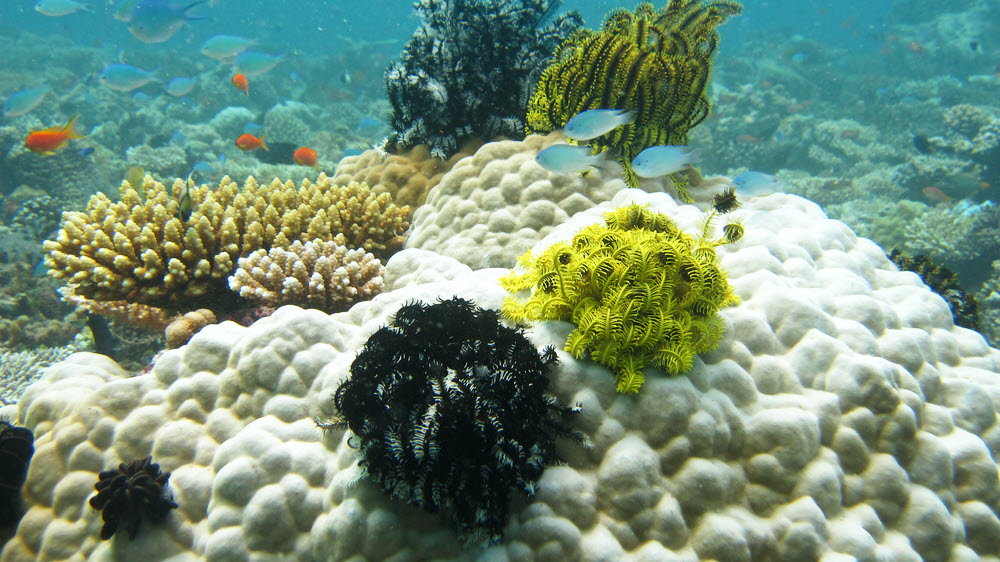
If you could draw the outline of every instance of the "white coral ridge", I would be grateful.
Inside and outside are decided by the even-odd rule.
[[[384,268],[375,256],[361,249],[350,249],[345,246],[346,240],[341,233],[334,240],[322,242],[312,241],[305,242],[295,241],[287,249],[276,247],[269,250],[258,250],[239,260],[236,271],[228,280],[230,288],[241,296],[272,306],[287,304],[299,304],[330,311],[342,309],[359,300],[366,300],[382,291]]]
[[[387,263],[387,292],[335,316],[288,306],[246,329],[229,322],[205,328],[181,349],[167,352],[149,373],[131,377],[101,355],[77,354],[56,365],[23,394],[16,418],[37,435],[25,492],[28,509],[2,560],[106,558],[157,560],[172,556],[212,560],[474,559],[629,560],[945,560],[997,559],[1000,543],[998,467],[1000,383],[1000,351],[989,348],[980,334],[954,326],[947,305],[913,274],[897,272],[878,247],[802,198],[780,194],[751,200],[739,212],[746,224],[745,240],[718,252],[743,304],[722,310],[728,330],[719,349],[697,359],[691,372],[671,378],[650,370],[638,395],[616,395],[612,373],[560,351],[551,389],[562,402],[583,406],[576,427],[592,436],[591,450],[567,441],[560,449],[567,464],[546,469],[533,498],[515,499],[502,542],[486,550],[464,551],[440,519],[389,499],[362,477],[345,432],[322,433],[312,419],[332,417],[331,397],[366,338],[407,301],[463,296],[485,307],[500,307],[504,294],[496,282],[506,269],[473,270],[426,250],[404,250]],[[99,541],[100,515],[86,505],[99,471],[148,454],[171,474],[169,485],[179,506],[162,526],[144,526],[135,540]],[[700,213],[663,195],[624,190],[612,199],[614,207],[637,200],[674,217],[689,232],[697,226]],[[546,321],[527,332],[537,345],[563,346],[571,324]],[[605,203],[554,229],[535,249],[571,235],[612,207]]]

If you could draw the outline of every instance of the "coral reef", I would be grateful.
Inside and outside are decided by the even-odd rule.
[[[564,125],[574,115],[587,109],[606,108],[636,111],[633,122],[589,141],[595,153],[614,147],[619,162],[624,167],[626,183],[635,188],[639,181],[631,169],[631,162],[642,149],[656,145],[685,145],[689,131],[709,115],[710,105],[706,90],[712,65],[712,57],[719,39],[717,28],[727,17],[740,14],[743,7],[731,0],[719,0],[703,4],[698,0],[672,0],[658,12],[648,3],[641,4],[632,12],[620,9],[608,17],[601,31],[579,30],[559,46],[552,64],[542,74],[528,105],[525,131],[532,133],[547,133]]]
[[[193,335],[203,328],[208,325],[217,323],[217,318],[213,311],[204,308],[188,312],[172,319],[164,330],[164,337],[166,345],[168,349],[176,349],[187,343]]]
[[[292,101],[287,101],[274,106],[264,114],[264,130],[269,145],[279,143],[290,143],[299,146],[306,145],[311,135],[311,129],[308,124],[315,116],[310,108],[303,103]]]
[[[524,137],[524,109],[537,75],[559,43],[583,23],[575,12],[553,16],[561,2],[557,0],[420,0],[414,5],[422,23],[407,44],[400,59],[392,63],[385,75],[386,88],[393,110],[390,122],[396,133],[385,148],[395,151],[407,150],[418,144],[428,144],[434,157],[448,158],[473,136],[488,141],[500,136],[519,139]]]
[[[300,186],[276,179],[266,186],[249,177],[242,187],[226,176],[218,186],[191,187],[176,179],[169,195],[165,186],[147,175],[138,191],[126,181],[122,183],[120,202],[113,202],[101,192],[92,197],[86,212],[66,213],[62,228],[54,240],[45,241],[46,265],[54,278],[66,280],[76,294],[89,299],[123,301],[190,310],[196,304],[215,297],[226,290],[226,280],[234,272],[238,260],[256,250],[288,246],[295,240],[329,240],[341,232],[350,247],[364,249],[383,259],[401,246],[408,223],[409,208],[394,205],[389,194],[376,195],[364,184],[353,183],[342,187],[335,186],[323,173],[315,183],[305,179]],[[178,198],[183,194],[190,198],[193,211],[186,218],[179,213]]]
[[[355,302],[369,299],[382,291],[384,268],[377,258],[361,249],[351,249],[346,246],[346,239],[339,233],[334,239],[322,242],[312,241],[304,243],[296,241],[286,248],[273,247],[269,250],[259,250],[239,259],[235,273],[229,279],[229,287],[241,296],[266,306],[275,307],[285,304],[294,304],[334,312],[345,309]]]
[[[351,365],[349,378],[338,387],[334,399],[342,421],[359,438],[360,467],[386,494],[428,511],[446,516],[466,543],[498,542],[510,514],[510,489],[532,496],[544,468],[556,461],[555,438],[574,435],[565,422],[576,412],[546,395],[549,369],[556,360],[554,349],[548,347],[540,356],[523,332],[500,325],[497,312],[481,309],[465,299],[455,298],[431,304],[417,302],[404,305],[393,315],[393,325],[380,328],[366,342]]]
[[[950,207],[942,206],[931,208],[912,219],[906,230],[905,248],[914,253],[926,253],[935,261],[941,263],[957,273],[966,287],[976,287],[986,279],[987,272],[983,265],[1000,259],[1000,241],[997,237],[1000,232],[1000,206],[988,202],[976,205],[965,201]]]
[[[424,205],[414,212],[414,226],[407,241],[407,247],[428,249],[454,258],[476,269],[491,267],[513,267],[526,247],[535,244],[573,214],[608,200],[624,186],[620,167],[596,169],[585,176],[551,173],[534,162],[534,156],[541,150],[565,139],[557,132],[545,136],[531,135],[523,141],[504,141],[487,143],[471,157],[461,160],[428,195]],[[717,187],[715,182],[693,174],[687,177],[689,192],[697,198]],[[678,193],[670,177],[642,180],[642,188],[648,192]]]
[[[128,463],[120,463],[117,469],[111,469],[100,473],[95,488],[98,493],[89,500],[89,505],[102,513],[103,525],[100,534],[101,540],[109,540],[121,527],[127,532],[130,540],[135,540],[142,521],[154,524],[165,522],[169,510],[179,508],[166,489],[170,473],[161,473],[158,463],[152,463],[152,458],[148,456]]]
[[[496,309],[507,293],[496,283],[505,270],[475,270],[427,250],[404,249],[386,263],[386,293],[334,315],[287,306],[247,328],[229,322],[204,328],[183,348],[165,352],[148,373],[128,373],[103,356],[79,353],[54,366],[26,391],[16,407],[17,423],[36,433],[36,453],[24,488],[27,513],[1,555],[10,562],[78,558],[113,559],[113,544],[99,540],[101,521],[84,506],[99,472],[119,462],[152,455],[171,476],[170,487],[179,506],[164,525],[144,530],[128,545],[130,560],[199,559],[580,559],[599,556],[608,560],[751,559],[974,560],[994,556],[1000,543],[998,462],[1000,425],[996,400],[1000,351],[989,348],[978,333],[954,326],[948,304],[911,273],[898,271],[881,249],[797,196],[780,194],[744,200],[745,238],[716,250],[741,304],[720,310],[728,329],[717,349],[697,357],[686,375],[667,378],[651,367],[640,395],[615,394],[608,369],[557,350],[559,361],[549,372],[551,395],[561,403],[582,406],[571,425],[592,438],[592,449],[561,441],[557,448],[566,465],[547,467],[530,498],[515,498],[500,544],[465,552],[448,523],[386,496],[359,468],[358,437],[340,429],[320,431],[313,420],[336,416],[331,394],[342,384],[365,341],[405,303],[459,297]],[[580,212],[533,247],[536,252],[571,237],[612,209],[636,202],[672,217],[682,231],[698,229],[704,213],[663,195],[624,189],[605,206]],[[551,320],[535,325],[525,333],[537,349],[563,346],[573,325]]]
[[[0,350],[0,395],[0,404],[16,404],[24,390],[38,379],[49,366],[62,360],[77,350],[74,346],[65,346],[61,347],[36,347],[32,349],[17,352],[6,350]]]
[[[606,225],[593,224],[577,233],[570,242],[553,244],[539,254],[527,253],[519,260],[518,269],[499,281],[513,296],[504,303],[503,314],[513,321],[566,320],[577,324],[564,346],[577,360],[587,356],[614,371],[618,393],[636,393],[645,379],[641,370],[653,364],[672,376],[692,369],[694,355],[717,348],[724,329],[718,309],[739,303],[717,262],[715,248],[742,236],[728,234],[717,240],[711,239],[711,215],[706,218],[697,239],[680,230],[667,215],[653,213],[635,204],[604,214]],[[526,289],[532,293],[524,302],[515,296]]]
[[[407,205],[415,209],[423,204],[428,193],[459,160],[475,153],[482,145],[482,141],[474,140],[465,144],[453,155],[447,159],[433,158],[427,145],[420,144],[407,151],[396,154],[390,154],[381,149],[370,149],[358,155],[343,158],[338,164],[333,176],[334,185],[346,185],[352,182],[364,182],[376,193],[387,192],[391,194],[395,203],[399,205]]]

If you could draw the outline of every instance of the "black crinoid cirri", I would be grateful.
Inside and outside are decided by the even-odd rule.
[[[16,526],[22,514],[21,488],[25,480],[29,464],[34,451],[34,438],[32,432],[25,428],[12,425],[8,420],[0,419],[0,529],[7,530]]]
[[[131,540],[135,539],[142,521],[153,523],[164,523],[169,510],[179,507],[173,500],[166,487],[170,473],[161,473],[158,463],[153,463],[150,456],[127,464],[122,462],[117,468],[101,472],[95,488],[98,493],[89,500],[91,508],[102,511],[104,524],[101,530],[101,540],[109,540],[121,527],[126,530]]]
[[[409,302],[396,313],[392,326],[383,326],[368,339],[351,366],[349,378],[337,389],[334,399],[342,421],[356,436],[363,469],[389,495],[449,519],[467,547],[485,540],[497,542],[507,521],[512,488],[531,496],[546,465],[557,461],[555,437],[583,438],[566,425],[566,420],[579,409],[567,407],[546,394],[549,368],[557,361],[555,351],[549,346],[540,354],[520,330],[501,325],[497,311],[481,309],[465,299],[455,298],[432,304]]]

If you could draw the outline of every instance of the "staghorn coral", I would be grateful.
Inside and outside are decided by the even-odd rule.
[[[343,310],[355,302],[369,299],[383,290],[384,267],[372,254],[359,249],[348,249],[344,236],[339,234],[335,239],[322,242],[295,242],[287,248],[272,248],[268,251],[258,250],[239,260],[237,270],[229,279],[229,287],[241,296],[272,307],[288,304],[294,304],[316,308],[331,312]]]
[[[543,72],[528,105],[526,128],[527,133],[546,133],[563,126],[573,116],[582,111],[597,108],[635,110],[634,121],[589,142],[595,153],[614,147],[629,186],[638,187],[638,179],[631,169],[631,162],[638,153],[651,145],[686,145],[689,130],[709,116],[710,104],[706,90],[712,66],[712,57],[719,38],[716,29],[727,17],[740,14],[743,8],[737,2],[722,0],[702,4],[696,0],[671,0],[665,8],[655,11],[650,3],[642,3],[632,12],[620,9],[609,16],[601,31],[579,30],[558,48],[554,63]]]
[[[559,242],[536,255],[529,251],[519,261],[519,268],[500,280],[502,286],[513,294],[504,303],[503,312],[511,321],[570,320],[577,325],[566,341],[565,349],[578,359],[588,356],[615,372],[618,393],[636,393],[645,380],[641,370],[653,364],[672,375],[690,371],[695,355],[717,348],[724,329],[718,310],[739,302],[718,264],[715,248],[742,238],[742,224],[737,221],[723,228],[724,236],[716,241],[709,238],[712,214],[707,217],[697,240],[684,232],[665,214],[653,213],[635,203],[605,214],[606,225],[594,224],[578,232],[570,243]],[[521,301],[516,293],[531,290],[529,299]]]
[[[550,19],[561,3],[557,0],[420,0],[414,5],[423,22],[407,44],[400,60],[393,62],[385,74],[387,93],[393,107],[391,122],[395,134],[386,148],[400,151],[422,143],[430,145],[432,154],[447,158],[472,136],[489,141],[499,136],[520,138],[524,136],[524,109],[540,68],[550,57],[555,46],[583,23],[579,15],[572,12]]]
[[[155,306],[190,309],[193,302],[206,300],[223,292],[239,258],[259,249],[286,247],[296,240],[329,240],[341,232],[351,247],[362,248],[383,259],[400,247],[408,224],[409,207],[396,207],[388,194],[375,195],[365,184],[353,183],[338,188],[322,173],[315,183],[304,179],[300,186],[276,179],[264,186],[250,176],[242,186],[225,176],[216,189],[207,185],[185,189],[185,181],[177,179],[169,195],[165,186],[147,175],[139,192],[125,180],[121,187],[121,200],[115,203],[102,193],[94,194],[85,212],[68,212],[55,240],[45,241],[46,264],[52,277],[66,280],[78,295],[95,300],[118,300]],[[179,215],[177,198],[182,192],[190,195],[194,211],[185,219]]]
[[[433,158],[428,145],[420,144],[405,152],[392,154],[380,149],[370,149],[359,155],[346,157],[339,162],[333,176],[334,185],[346,185],[354,181],[367,183],[375,193],[387,192],[391,194],[395,203],[399,205],[407,205],[415,209],[423,204],[428,193],[459,160],[475,153],[482,145],[481,141],[473,139],[466,143],[453,155],[447,159]]]

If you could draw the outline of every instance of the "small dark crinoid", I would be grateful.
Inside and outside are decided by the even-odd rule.
[[[140,523],[144,520],[154,523],[164,523],[169,510],[177,508],[166,488],[170,473],[161,473],[158,463],[152,463],[151,456],[127,464],[122,462],[116,469],[101,472],[95,488],[98,492],[89,502],[92,508],[102,511],[104,524],[101,531],[101,540],[108,540],[122,527],[127,531],[130,539],[134,540],[138,532]]]
[[[512,329],[499,324],[497,312],[480,308],[466,300],[456,298],[429,305],[417,302],[404,305],[395,315],[393,327],[382,327],[371,336],[352,364],[350,377],[336,390],[335,403],[344,423],[356,434],[363,467],[368,477],[390,495],[431,512],[439,512],[449,519],[466,544],[498,540],[509,516],[512,489],[531,495],[546,465],[556,462],[555,437],[564,436],[580,438],[565,422],[577,409],[564,406],[547,394],[548,372],[557,359],[551,347],[540,354],[520,329]]]

